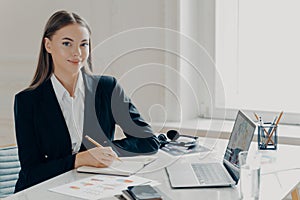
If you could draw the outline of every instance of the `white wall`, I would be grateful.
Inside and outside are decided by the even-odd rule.
[[[180,85],[180,94],[182,114],[182,119],[192,119],[201,115],[205,117],[209,117],[211,113],[211,108],[214,104],[213,96],[214,92],[214,51],[215,29],[215,20],[214,16],[215,12],[215,3],[211,0],[190,0],[188,1],[180,1],[180,30],[181,34],[180,43],[180,55],[186,59],[180,59],[180,70],[181,74]]]

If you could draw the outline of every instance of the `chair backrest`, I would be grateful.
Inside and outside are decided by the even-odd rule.
[[[18,156],[18,149],[17,147],[14,143],[13,145],[9,145],[4,147],[0,147],[0,198],[2,198],[10,195],[14,193],[15,185],[18,178],[18,176],[20,169],[20,164]]]

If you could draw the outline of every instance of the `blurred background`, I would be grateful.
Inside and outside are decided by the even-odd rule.
[[[285,111],[281,123],[300,125],[300,95],[295,91],[300,82],[298,76],[300,62],[298,55],[300,43],[298,22],[300,3],[296,0],[289,0],[289,4],[279,0],[248,0],[242,1],[230,0],[226,1],[218,0],[89,0],[82,1],[78,0],[0,0],[0,145],[15,142],[14,133],[13,110],[14,95],[29,85],[35,70],[44,26],[49,17],[56,11],[63,9],[77,14],[86,19],[92,30],[92,41],[94,73],[109,75],[116,77],[145,119],[155,126],[158,133],[165,123],[172,122],[181,124],[194,119],[220,119],[233,120],[238,109],[242,109],[254,119],[253,112],[257,112],[266,121],[272,121],[281,110]]]

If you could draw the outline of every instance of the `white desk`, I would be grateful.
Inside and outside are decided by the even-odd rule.
[[[238,191],[238,187],[193,189],[171,189],[168,178],[165,171],[164,166],[171,164],[177,159],[163,152],[159,152],[159,159],[151,165],[144,169],[145,170],[137,175],[140,176],[161,182],[161,184],[157,187],[170,197],[171,199],[178,200],[192,199],[229,200],[235,200],[239,199]],[[72,197],[63,195],[49,191],[48,189],[84,178],[91,176],[91,174],[76,173],[75,169],[66,173],[44,182],[6,198],[5,200],[29,200],[52,199],[60,200],[71,199],[79,199]],[[289,170],[291,171],[279,172],[277,173],[277,177],[273,174],[266,175],[262,174],[261,179],[261,200],[278,199],[282,199],[289,194],[300,181],[300,170]],[[267,171],[268,166],[279,169],[287,165],[293,167],[300,167],[300,161],[298,158],[300,154],[300,146],[279,145],[278,151],[274,153],[276,157],[276,161],[269,165],[263,165],[262,168],[264,174],[264,166]],[[221,151],[223,153],[227,144],[227,140],[218,140],[212,152],[206,156],[204,160],[211,159],[222,159]],[[189,162],[202,161],[204,156],[202,157],[194,154],[193,156],[185,156],[180,158],[177,162]],[[212,139],[208,139],[204,144],[212,144],[214,143]],[[256,143],[252,143],[251,149],[254,150],[257,148]],[[107,199],[116,199],[112,197]]]

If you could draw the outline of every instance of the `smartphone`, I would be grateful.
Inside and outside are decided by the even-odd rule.
[[[162,200],[162,198],[160,194],[150,185],[139,185],[137,186],[129,186],[127,189],[130,194],[135,198],[133,199],[142,200]]]

